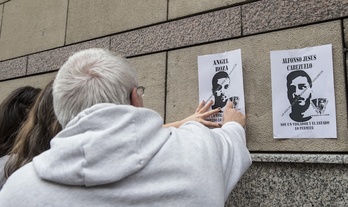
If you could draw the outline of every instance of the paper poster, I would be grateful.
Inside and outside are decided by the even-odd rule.
[[[291,50],[271,51],[272,95],[273,123],[273,128],[274,138],[337,138],[335,100],[333,72],[332,45],[324,45],[322,46]]]
[[[212,116],[208,119],[211,121],[218,122],[222,122],[224,108],[228,100],[233,102],[235,108],[245,114],[245,110],[243,80],[242,66],[241,55],[241,50],[240,49],[232,51],[216,54],[206,55],[202,56],[198,56],[198,65],[199,87],[199,101],[208,101],[212,100],[215,102],[212,106],[212,110],[220,107],[222,112]]]

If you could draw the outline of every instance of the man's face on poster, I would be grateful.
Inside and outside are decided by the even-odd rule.
[[[219,104],[219,105],[224,106],[228,100],[228,90],[230,82],[230,79],[228,78],[220,78],[218,79],[217,79],[216,83],[213,88],[213,90],[216,104],[217,103],[224,103],[223,105]]]
[[[310,104],[311,94],[311,87],[306,77],[302,76],[298,76],[292,80],[288,86],[288,98],[292,106],[296,111],[301,113],[307,110]]]

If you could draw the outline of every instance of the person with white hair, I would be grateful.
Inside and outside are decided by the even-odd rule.
[[[21,168],[11,175],[0,193],[0,206],[72,206],[76,207],[83,206],[162,206],[208,206],[223,206],[231,191],[251,164],[250,154],[246,146],[245,131],[245,116],[233,108],[231,101],[227,103],[221,128],[211,129],[196,121],[189,121],[178,127],[163,127],[163,120],[160,115],[152,110],[143,107],[142,97],[144,88],[138,84],[134,68],[127,60],[105,49],[89,49],[74,53],[59,70],[54,82],[53,89],[54,110],[63,129],[51,140],[51,148],[34,158],[32,162]],[[200,107],[203,113],[213,103]]]

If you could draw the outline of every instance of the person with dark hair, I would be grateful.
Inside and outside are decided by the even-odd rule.
[[[8,158],[8,155],[13,146],[18,130],[20,127],[22,122],[25,120],[30,109],[41,89],[28,86],[24,86],[26,87],[21,87],[11,92],[4,101],[0,104],[0,189],[4,182],[3,175],[3,168]]]
[[[5,177],[8,178],[12,174],[18,169],[24,165],[32,161],[34,157],[49,149],[50,147],[50,140],[61,130],[61,126],[58,121],[54,113],[52,91],[53,79],[47,85],[40,93],[26,119],[19,131],[16,138],[15,143],[10,153],[10,157],[5,166]]]
[[[288,74],[287,79],[287,93],[288,99],[291,105],[291,112],[289,115],[292,120],[298,122],[304,122],[309,120],[313,117],[310,115],[305,114],[309,107],[312,95],[312,81],[310,77],[305,71],[301,70],[297,70]]]
[[[10,176],[0,193],[0,206],[24,206],[28,207],[53,206],[120,206],[124,207],[177,206],[197,206],[202,207],[223,206],[232,190],[251,164],[251,156],[246,146],[245,129],[245,116],[235,109],[231,101],[226,104],[221,128],[210,129],[196,121],[189,121],[177,127],[163,127],[163,119],[157,112],[143,107],[144,87],[139,85],[134,67],[125,59],[108,50],[92,48],[75,53],[63,65],[59,70],[53,84],[53,95],[54,111],[63,129],[51,141],[50,149],[33,158],[33,161],[20,168]]]

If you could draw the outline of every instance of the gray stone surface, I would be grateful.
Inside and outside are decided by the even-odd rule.
[[[56,74],[56,72],[51,72],[53,73],[48,73],[40,75],[33,76],[20,78],[10,80],[2,81],[0,83],[0,104],[11,92],[19,87],[27,86],[31,86],[40,88],[44,88],[48,82],[54,78]]]
[[[25,0],[12,0],[5,4],[2,22],[0,41],[0,60],[3,60],[17,57],[44,50],[64,45],[67,5],[68,0],[58,0],[54,1],[40,0],[33,0],[29,1]]]
[[[281,0],[277,1],[269,0],[262,0],[252,3],[246,4],[242,6],[242,13],[243,35],[247,35],[262,32],[268,31],[311,23],[343,17],[348,15],[348,0],[297,0],[296,1],[290,0]]]
[[[27,57],[20,57],[22,58],[18,58],[10,60],[0,62],[0,80],[3,80],[17,77],[24,76],[26,75]]]
[[[154,52],[181,47],[228,38],[236,37],[241,35],[241,30],[240,7],[235,7],[214,12],[183,19],[141,29],[115,35],[111,37],[111,49],[117,51],[126,56],[130,56]]]
[[[0,4],[5,3],[11,0],[0,0]]]
[[[176,50],[168,52],[167,104],[166,106],[167,122],[178,120],[186,117],[194,112],[198,104],[198,93],[197,56],[202,55],[218,53],[237,49],[241,49],[242,53],[242,57],[245,99],[247,123],[248,123],[246,130],[248,147],[252,152],[267,151],[348,151],[346,94],[346,89],[344,77],[344,63],[342,51],[341,22],[337,20],[330,22],[264,34],[252,36],[216,43]],[[326,44],[333,44],[334,77],[337,119],[337,125],[338,139],[287,139],[277,140],[273,138],[272,119],[272,100],[270,60],[270,51],[292,49],[323,45]]]
[[[337,164],[310,164],[288,163],[260,163],[254,162],[233,191],[226,203],[225,207],[250,207],[261,206],[266,207],[291,206],[331,206],[340,207],[347,206],[348,202],[348,191],[347,193],[348,184],[347,165]]]
[[[3,10],[4,4],[0,4],[0,14],[1,12],[0,19],[0,35],[1,33],[2,24]]]
[[[37,73],[58,70],[61,66],[68,58],[68,57],[76,52],[84,49],[93,48],[102,48],[109,49],[110,41],[110,37],[102,38],[85,42],[72,45],[64,47],[43,52],[34,54],[33,55],[29,55],[28,60],[28,67],[27,74],[35,74]]]
[[[249,0],[213,0],[215,1],[207,0],[189,0],[191,1],[183,0],[169,0],[168,16],[170,20],[171,19],[179,17],[196,13],[209,10],[231,5],[244,2],[246,2]]]
[[[133,0],[105,0],[101,1],[89,0],[76,0],[72,1],[69,1],[69,12],[66,41],[68,44],[102,36],[135,28],[155,23],[166,20],[167,5],[167,1],[159,0],[149,0],[145,1]]]
[[[274,154],[262,153],[256,154],[258,153],[253,153],[251,154],[253,162],[271,162],[284,163],[282,162],[289,163],[316,163],[335,164],[348,164],[348,155],[344,154]]]
[[[153,109],[157,112],[164,118],[165,94],[165,78],[166,70],[165,72],[166,62],[166,52],[160,53],[138,57],[132,58],[131,57],[130,61],[135,67],[137,69],[137,73],[139,81],[139,84],[146,87],[145,92],[145,96],[143,97],[144,105],[147,108]]]
[[[131,2],[125,0],[119,1],[106,0],[101,3],[90,0],[78,0],[69,2],[69,9],[67,9],[67,0],[52,1],[35,0],[31,1],[18,0],[5,2],[5,6],[0,46],[0,60],[8,59],[45,50],[63,46],[65,39],[67,44],[78,42],[111,34],[119,33],[112,37],[112,49],[117,50],[128,56],[151,53],[219,40],[240,37],[243,27],[243,35],[246,35],[296,26],[345,17],[348,13],[347,0],[330,0],[326,1],[304,0],[295,1],[285,0],[280,0],[275,3],[269,0],[255,1],[240,0],[194,1],[172,0],[168,2],[169,18],[174,18],[212,9],[231,7],[220,10],[157,25],[148,27],[145,26],[162,22],[166,20],[166,9],[167,5],[165,1],[155,0],[144,2],[135,1]],[[69,11],[68,28],[65,28],[67,11]],[[145,28],[132,30],[143,26]],[[121,33],[128,30],[132,31]]]
[[[345,48],[348,48],[348,19],[344,19],[343,21],[344,29],[344,34],[345,44]]]
[[[344,31],[343,29],[344,35],[344,39],[345,41],[343,46],[344,48],[344,50],[346,54],[346,59],[345,64],[346,62],[346,68],[348,68],[348,19],[344,19],[343,22]],[[348,73],[346,78],[347,78],[348,81]]]

